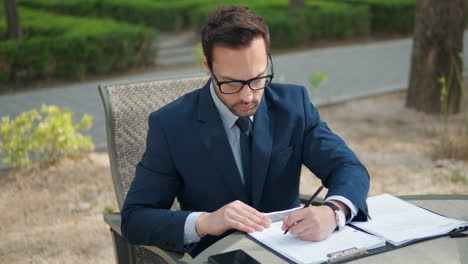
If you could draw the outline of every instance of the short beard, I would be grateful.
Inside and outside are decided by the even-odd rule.
[[[246,111],[237,110],[235,107],[236,106],[243,103],[240,102],[235,104],[236,105],[230,106],[227,108],[235,115],[239,117],[248,117],[253,116],[256,112],[258,108],[259,102],[257,101],[253,101],[255,102],[251,102],[255,105],[252,108]]]

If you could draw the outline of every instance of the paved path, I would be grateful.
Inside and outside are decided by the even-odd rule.
[[[379,43],[332,48],[318,49],[306,51],[273,56],[275,67],[275,81],[304,85],[309,88],[312,102],[317,105],[337,102],[354,98],[407,88],[412,43],[411,39],[404,39]],[[166,79],[203,74],[203,70],[197,66],[168,71],[162,71],[106,80],[83,82],[76,84],[0,96],[0,116],[8,115],[13,118],[21,112],[40,107],[41,104],[53,104],[72,109],[79,118],[85,113],[90,114],[94,117],[94,125],[91,131],[92,138],[97,148],[103,150],[106,146],[106,137],[103,107],[97,89],[98,85],[121,82],[130,82],[159,79]],[[314,94],[307,80],[317,70],[327,72],[329,80],[319,88],[319,92]],[[468,30],[465,34],[465,48],[468,44]],[[465,52],[465,61],[468,61],[468,57]]]

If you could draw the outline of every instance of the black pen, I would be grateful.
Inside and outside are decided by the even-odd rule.
[[[322,190],[324,188],[323,184],[322,186],[320,186],[307,202],[304,206],[303,209],[311,205],[312,202],[316,197]],[[291,227],[292,226],[294,226],[297,222],[294,223],[289,227],[285,230],[284,235],[286,235]]]

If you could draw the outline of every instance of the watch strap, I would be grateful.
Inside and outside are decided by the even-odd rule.
[[[341,209],[337,206],[334,204],[330,202],[324,202],[323,205],[330,207],[333,211],[337,211],[337,210],[341,211]]]

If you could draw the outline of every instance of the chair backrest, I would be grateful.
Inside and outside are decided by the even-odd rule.
[[[172,80],[141,82],[124,84],[116,84],[104,86],[99,86],[99,90],[105,110],[108,149],[114,186],[119,206],[122,210],[123,203],[131,183],[135,175],[135,168],[145,151],[148,126],[148,118],[150,113],[171,102],[183,95],[196,89],[200,88],[207,82],[208,77],[195,77]]]

